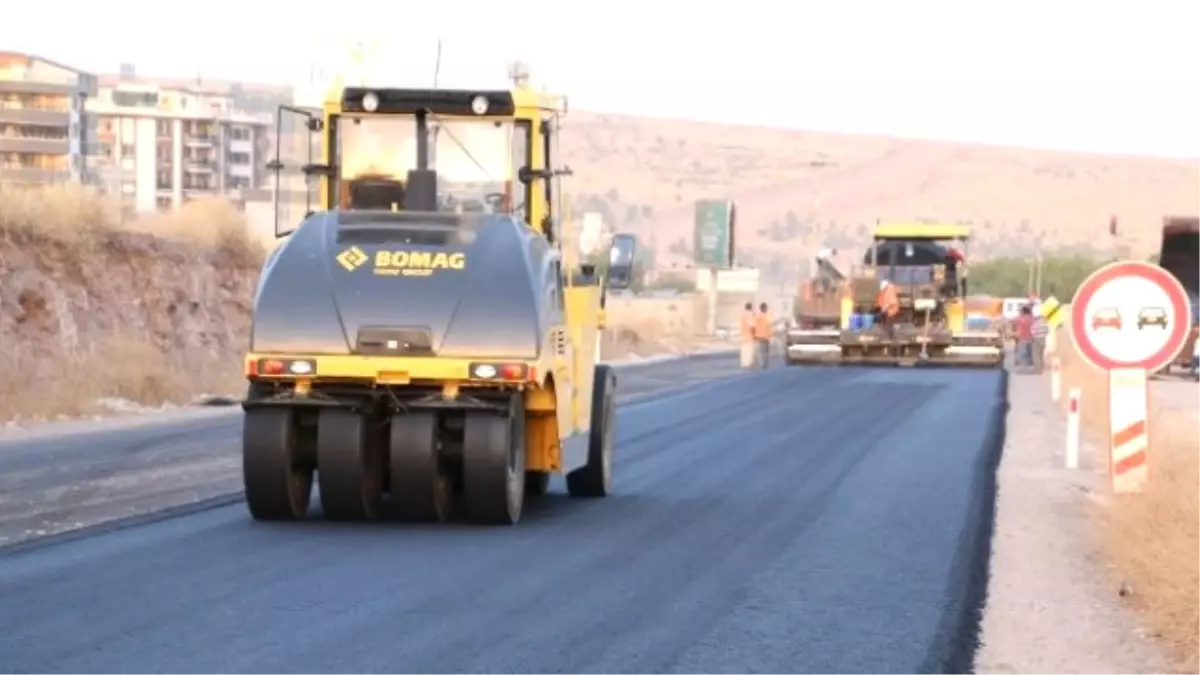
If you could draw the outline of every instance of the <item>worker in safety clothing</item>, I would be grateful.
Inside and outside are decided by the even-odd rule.
[[[740,365],[743,369],[749,369],[754,365],[756,354],[756,344],[754,338],[754,332],[756,317],[752,302],[746,302],[740,321],[740,338],[741,342]]]
[[[756,348],[756,360],[755,367],[764,369],[768,368],[769,350],[772,334],[772,326],[767,304],[764,302],[759,305],[759,311],[755,314],[753,334]]]
[[[948,248],[945,260],[947,273],[946,276],[945,290],[951,295],[955,297],[962,295],[966,296],[965,279],[961,277],[961,273],[965,271],[963,268],[964,256],[960,250],[954,247]]]
[[[1035,321],[1031,305],[1024,305],[1020,308],[1020,312],[1015,324],[1016,367],[1027,371],[1034,369],[1034,325]]]
[[[895,322],[900,310],[900,306],[898,292],[895,286],[891,281],[885,279],[880,281],[880,289],[877,295],[877,310],[879,323],[883,326],[888,339],[894,338],[894,330]]]
[[[1043,314],[1031,304],[1028,307],[1033,318],[1032,327],[1031,365],[1035,373],[1041,374],[1044,370],[1046,343],[1050,328]]]

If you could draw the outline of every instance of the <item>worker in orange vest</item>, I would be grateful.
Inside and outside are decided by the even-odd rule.
[[[755,366],[764,369],[768,368],[769,349],[772,336],[772,326],[767,304],[764,302],[759,305],[759,311],[755,316],[753,334],[757,356]]]
[[[748,369],[754,365],[755,355],[755,343],[754,336],[755,314],[752,302],[746,302],[741,318],[740,333],[741,345],[740,364],[743,369]]]
[[[877,295],[877,302],[879,319],[889,339],[894,337],[894,324],[900,310],[898,293],[893,283],[885,279],[880,282],[880,289]]]

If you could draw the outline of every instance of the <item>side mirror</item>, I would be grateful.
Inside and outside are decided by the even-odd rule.
[[[613,237],[609,252],[609,264],[606,287],[614,289],[624,289],[629,288],[632,282],[636,244],[636,239],[633,235],[625,234],[618,234]]]
[[[302,173],[307,177],[317,177],[336,178],[336,168],[330,165],[313,163],[303,165],[301,168]]]
[[[529,185],[536,181],[544,179],[551,176],[551,172],[543,170],[536,170],[532,169],[527,166],[523,166],[518,169],[517,175],[518,181],[525,185]]]

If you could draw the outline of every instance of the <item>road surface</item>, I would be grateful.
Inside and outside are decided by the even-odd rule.
[[[59,424],[0,435],[0,547],[117,519],[127,518],[228,495],[241,489],[241,411],[238,407],[192,410],[165,414]],[[737,373],[736,357],[731,352],[706,354],[683,359],[623,364],[619,369],[618,400],[623,401]]]
[[[996,372],[779,368],[676,388],[624,404],[619,410],[615,495],[600,501],[569,500],[559,482],[512,527],[329,524],[318,519],[287,525],[253,523],[240,503],[0,551],[0,670],[34,672],[915,672],[969,669],[990,529],[997,414],[1004,404],[1002,375]],[[237,445],[237,425],[214,421],[153,442],[192,444],[217,454]]]

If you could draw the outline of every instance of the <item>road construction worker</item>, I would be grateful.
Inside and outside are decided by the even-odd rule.
[[[1018,369],[1025,368],[1031,370],[1034,366],[1033,354],[1034,344],[1034,320],[1032,305],[1023,305],[1015,324],[1016,365]]]
[[[949,247],[945,260],[947,273],[946,277],[945,290],[955,297],[962,295],[966,295],[965,289],[960,285],[966,281],[960,277],[964,257],[961,251],[954,247]]]
[[[764,369],[768,368],[769,348],[772,337],[772,326],[767,304],[764,302],[759,305],[759,310],[754,319],[753,335],[756,348],[756,367]]]
[[[1035,372],[1041,374],[1044,369],[1045,355],[1047,338],[1050,329],[1048,323],[1042,313],[1036,310],[1032,304],[1029,308],[1033,317],[1032,332],[1032,366]]]
[[[756,356],[756,344],[754,338],[754,330],[756,317],[752,302],[746,302],[740,323],[740,338],[741,342],[740,365],[744,370],[753,367]]]
[[[899,313],[900,307],[898,293],[895,286],[891,281],[885,279],[880,281],[880,289],[877,296],[878,317],[889,340],[894,337],[894,328],[895,320]]]

